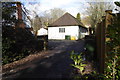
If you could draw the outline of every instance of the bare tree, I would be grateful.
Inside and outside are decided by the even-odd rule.
[[[35,34],[37,37],[37,33],[40,28],[42,28],[42,25],[40,17],[37,15],[36,15],[34,19],[30,20],[32,21],[32,26]]]
[[[90,16],[86,16],[80,21],[86,25],[90,25]]]
[[[59,8],[53,8],[55,9],[51,9],[50,12],[51,17],[53,22],[63,15],[65,12],[65,11]]]
[[[50,17],[50,12],[49,11],[45,11],[43,14],[43,16],[41,16],[41,18],[42,24],[43,24],[46,29],[47,27],[49,24],[50,23],[52,23],[51,16]]]
[[[89,4],[88,2],[89,6],[86,11],[86,14],[90,17],[86,17],[89,19],[87,19],[92,28],[95,28],[97,23],[103,18],[101,17],[105,15],[105,10],[112,10],[113,8],[113,3],[111,2],[104,2],[105,1],[103,0],[103,2],[89,2]]]
[[[34,31],[35,36],[37,36],[37,33],[40,28],[42,28],[42,26],[41,17],[37,15],[40,13],[37,13],[38,6],[40,6],[40,4],[37,4],[37,6],[33,4],[28,4],[31,5],[32,5],[33,9],[27,9],[27,11],[28,11],[30,15],[31,15],[33,16],[28,16],[28,18],[31,22],[31,26],[33,29],[33,33]],[[31,17],[31,18],[30,19],[30,17]]]
[[[34,11],[34,18],[29,20],[31,21],[31,24],[32,28],[33,26],[33,31],[36,37],[37,35],[37,33],[40,28],[42,28],[42,24],[41,19],[34,10],[33,13]]]
[[[59,8],[55,8],[53,9],[48,10],[50,11],[46,11],[43,13],[43,17],[40,19],[42,19],[42,23],[46,26],[47,26],[52,23],[60,17],[65,13],[65,10],[63,10]]]

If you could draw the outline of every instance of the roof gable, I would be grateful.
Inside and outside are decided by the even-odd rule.
[[[68,13],[66,13],[58,19],[56,21],[49,25],[49,27],[53,27],[62,26],[83,26],[84,27],[83,23],[82,23],[70,14]]]

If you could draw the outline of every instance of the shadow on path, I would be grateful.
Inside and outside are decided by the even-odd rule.
[[[71,76],[72,70],[73,72],[73,67],[69,65],[73,63],[74,62],[70,59],[69,55],[70,57],[70,52],[73,50],[78,53],[82,52],[83,50],[84,52],[84,40],[79,40],[81,41],[49,41],[49,47],[51,47],[51,50],[56,50],[58,51],[53,53],[55,54],[49,57],[47,57],[41,60],[38,60],[30,64],[29,65],[28,63],[29,67],[25,69],[15,73],[17,75],[19,75],[15,77],[14,80],[19,80],[17,79],[22,80],[24,78],[28,78],[33,80],[33,78],[36,79],[40,80],[38,79],[42,78],[40,79],[46,78],[46,79],[50,78],[48,79],[53,78],[60,78],[58,79],[66,78],[70,78]],[[7,80],[11,80],[9,79],[13,80],[12,77]]]

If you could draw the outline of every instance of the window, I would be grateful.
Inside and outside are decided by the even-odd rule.
[[[65,33],[65,28],[59,28],[59,33]]]

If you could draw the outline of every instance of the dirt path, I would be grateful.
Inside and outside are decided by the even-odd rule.
[[[71,62],[72,64],[73,62],[69,57],[71,51],[74,50],[75,52],[79,52],[79,53],[83,51],[84,51],[84,40],[79,40],[81,41],[49,41],[49,45],[50,51],[46,51],[46,55],[45,55],[40,58],[41,57],[36,57],[36,59],[33,59],[33,61],[26,63],[22,66],[18,67],[17,68],[16,71],[14,70],[3,76],[4,77],[3,79],[9,80],[13,80],[14,77],[14,80],[20,79],[21,80],[24,78],[28,78],[31,79],[35,78],[39,80],[39,79],[48,78],[70,78],[73,68],[73,67],[70,66]],[[21,70],[17,70],[17,69],[21,68],[22,68]]]

